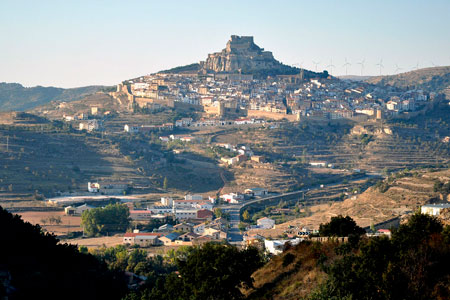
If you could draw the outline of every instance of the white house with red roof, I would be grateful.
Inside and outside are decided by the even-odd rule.
[[[134,244],[138,245],[142,247],[154,246],[161,245],[162,243],[159,239],[160,236],[162,236],[162,233],[157,233],[137,232],[126,232],[123,238],[123,243],[126,244],[134,245]]]

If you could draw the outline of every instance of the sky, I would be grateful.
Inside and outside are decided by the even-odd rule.
[[[320,71],[326,69],[334,75],[368,75],[391,74],[425,67],[450,65],[450,0],[417,1],[413,0],[341,1],[324,0],[318,1],[288,0],[268,1],[263,0],[191,1],[148,1],[53,0],[26,1],[18,0],[0,0],[0,82],[16,82],[28,86],[54,86],[67,88],[91,85],[112,85],[124,80],[187,64],[205,60],[208,53],[217,52],[224,48],[231,35],[251,35],[259,46],[273,52],[275,58],[283,63]],[[344,66],[346,60],[351,65]]]

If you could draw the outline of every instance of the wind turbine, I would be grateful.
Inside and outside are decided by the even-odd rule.
[[[432,60],[431,63],[433,67],[438,67],[440,65],[436,65]]]
[[[399,71],[403,69],[396,64],[395,65],[396,69],[395,70],[396,75],[398,72]]]
[[[385,67],[383,65],[382,63],[382,59],[380,59],[380,62],[375,65],[378,66],[379,66],[379,74],[381,77],[381,69]]]
[[[330,63],[331,64],[327,65],[327,69],[328,68],[332,69],[330,71],[330,76],[333,72],[333,68],[335,67],[332,62],[332,59],[330,59]]]
[[[361,65],[361,77],[363,75],[363,71],[365,62],[365,57],[361,62],[357,62],[357,64]]]
[[[419,66],[419,62],[418,60],[415,66],[413,66],[413,69],[418,70]]]
[[[317,73],[317,67],[320,63],[320,61],[318,62],[313,61],[313,63],[315,66],[315,70]]]
[[[347,58],[345,58],[345,62],[343,66],[344,68],[345,66],[346,74],[347,76],[348,74],[348,66],[352,65],[347,61]]]

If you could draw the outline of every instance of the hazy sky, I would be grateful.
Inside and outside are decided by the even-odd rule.
[[[36,85],[70,87],[98,84],[112,85],[126,79],[177,66],[205,60],[208,53],[221,51],[232,34],[254,36],[256,44],[274,53],[275,58],[286,64],[301,64],[308,69],[316,69],[312,61],[320,62],[318,70],[329,69],[331,59],[334,66],[333,75],[345,74],[345,57],[351,65],[348,69],[348,74],[360,74],[361,68],[357,63],[365,59],[364,75],[379,75],[379,67],[375,65],[382,59],[383,65],[382,74],[393,74],[398,67],[403,71],[409,71],[419,64],[419,68],[435,65],[450,65],[450,0],[415,0],[302,1],[248,1],[180,1],[145,1],[129,0],[125,1],[67,0],[56,1],[36,0],[31,1],[11,0],[0,0],[0,82],[18,82],[28,86]]]

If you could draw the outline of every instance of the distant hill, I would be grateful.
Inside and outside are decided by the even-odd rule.
[[[369,80],[374,76],[370,76],[352,75],[343,75],[341,76],[337,76],[338,78],[342,80],[359,81],[365,81]]]
[[[68,101],[66,102],[77,100],[106,88],[105,86],[90,86],[66,89],[62,88],[37,86],[28,88],[16,83],[6,83],[2,82],[0,85],[0,111],[22,111],[34,108],[38,106],[46,104],[52,101]]]
[[[369,78],[366,82],[373,84],[394,86],[400,88],[416,88],[428,91],[442,92],[450,87],[450,66],[443,67],[438,67],[426,68],[394,75],[386,76],[377,76]]]

